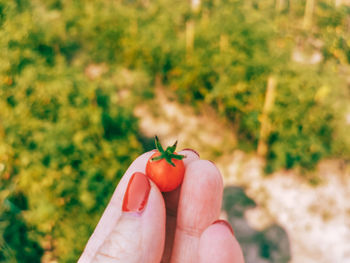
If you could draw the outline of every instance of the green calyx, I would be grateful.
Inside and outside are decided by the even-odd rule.
[[[177,145],[177,141],[171,146],[169,146],[164,150],[157,136],[155,136],[155,144],[156,148],[160,153],[160,155],[156,157],[152,158],[152,161],[157,161],[163,159],[164,159],[170,164],[175,167],[175,165],[172,161],[172,159],[181,160],[186,157],[183,155],[176,154],[174,153]]]

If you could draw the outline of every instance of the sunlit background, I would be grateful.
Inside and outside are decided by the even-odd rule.
[[[153,147],[153,136],[157,133],[165,145],[179,139],[179,147],[197,149],[202,157],[215,161],[223,174],[225,185],[222,217],[230,221],[242,246],[247,263],[350,263],[350,5],[348,0],[137,0],[0,0],[0,262],[76,262],[121,176],[135,157]]]

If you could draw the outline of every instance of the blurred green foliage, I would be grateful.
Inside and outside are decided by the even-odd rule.
[[[95,13],[93,9],[85,13],[81,7],[83,3],[67,1],[67,7],[57,1],[44,1],[35,4],[30,1],[1,1],[2,17],[0,35],[1,54],[0,125],[0,162],[6,165],[2,174],[0,189],[2,206],[1,217],[0,261],[8,262],[10,257],[19,262],[39,262],[45,248],[47,257],[64,262],[75,262],[80,254],[120,178],[133,159],[144,151],[136,120],[132,113],[133,107],[139,95],[144,96],[149,84],[145,74],[134,72],[128,77],[137,80],[132,82],[131,91],[123,79],[123,71],[118,69],[120,62],[112,60],[120,46],[114,41],[116,36],[122,34],[118,26],[108,21],[104,32],[100,36],[101,26],[105,26],[103,19],[115,20],[118,24],[119,19]],[[103,77],[91,81],[84,72],[86,66],[95,61],[100,60],[108,63],[108,68]],[[107,6],[100,10],[106,15]],[[124,94],[125,90],[130,91],[133,95]],[[98,6],[97,2],[89,8]]]
[[[275,7],[277,1],[206,0],[198,13],[192,12],[188,2],[164,0],[151,1],[67,0],[0,0],[0,166],[0,197],[0,262],[39,262],[41,257],[67,262],[76,261],[122,174],[133,159],[146,149],[145,142],[138,130],[133,112],[134,104],[152,97],[152,83],[157,74],[180,101],[200,108],[202,104],[208,104],[217,110],[218,114],[234,123],[241,147],[246,150],[257,150],[268,76],[274,76],[277,80],[275,103],[269,115],[269,127],[267,171],[297,167],[312,168],[324,157],[348,158],[350,153],[350,140],[345,127],[346,102],[350,96],[344,79],[350,63],[349,7],[343,6],[335,8],[332,1],[317,1],[312,28],[302,28],[305,1],[283,1],[286,5],[279,9]],[[307,58],[316,51],[323,57],[319,63],[299,63],[292,60],[296,46]],[[194,26],[194,48],[186,48],[186,26],[191,22]]]

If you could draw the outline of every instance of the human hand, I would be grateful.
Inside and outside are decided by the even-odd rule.
[[[233,234],[232,229],[226,221],[217,221],[220,213],[223,189],[222,175],[212,162],[200,159],[194,151],[184,150],[178,153],[187,156],[183,159],[186,169],[182,186],[171,192],[161,193],[155,184],[144,175],[147,161],[155,151],[147,152],[138,157],[130,166],[119,183],[93,234],[90,238],[78,263],[95,262],[140,262],[144,263],[167,262],[225,263],[229,262],[236,263],[243,263],[244,261],[241,249]],[[129,190],[125,192],[129,184]]]

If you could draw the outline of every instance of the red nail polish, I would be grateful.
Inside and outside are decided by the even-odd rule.
[[[216,221],[212,223],[215,224],[220,224],[225,225],[228,229],[229,227],[229,229],[234,236],[234,231],[232,227],[229,222],[225,221],[227,220],[218,219],[220,220],[216,220]]]
[[[145,174],[138,172],[137,172],[132,175],[130,179],[125,193],[122,207],[122,211],[125,212],[142,212],[147,203],[148,198],[151,187],[150,183],[148,179]]]
[[[197,155],[199,158],[200,156],[198,152],[194,150],[189,148],[184,148],[186,149],[182,149],[182,151],[188,150],[186,151],[191,151]]]

